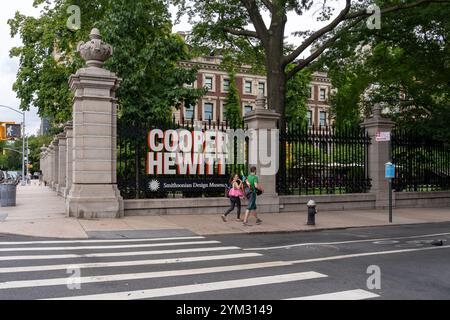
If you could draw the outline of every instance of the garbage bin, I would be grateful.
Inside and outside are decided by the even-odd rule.
[[[0,184],[0,203],[1,207],[7,207],[16,206],[16,185],[14,184]]]

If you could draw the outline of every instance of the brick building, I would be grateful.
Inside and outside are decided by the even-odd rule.
[[[195,66],[199,67],[197,78],[193,85],[194,88],[209,87],[208,91],[195,105],[183,106],[178,110],[174,111],[175,119],[181,121],[190,120],[194,119],[194,123],[201,124],[210,120],[212,124],[220,124],[225,121],[224,110],[224,105],[229,91],[230,81],[229,74],[220,67],[221,57],[215,56],[204,56],[195,58],[189,61],[184,61],[179,64],[182,66],[188,68]],[[312,80],[310,84],[310,96],[307,103],[309,108],[307,118],[310,125],[328,125],[330,121],[328,98],[331,91],[331,83],[325,72],[315,72],[312,76]],[[261,93],[267,97],[267,80],[265,76],[252,74],[249,66],[242,66],[236,70],[235,79],[241,102],[241,108],[243,116],[254,108],[257,96]]]

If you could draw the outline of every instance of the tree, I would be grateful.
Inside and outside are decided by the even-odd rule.
[[[230,83],[228,95],[224,105],[226,119],[231,128],[235,128],[239,127],[242,121],[241,104],[238,91],[235,80],[235,75],[232,70],[229,74]]]
[[[207,46],[232,48],[244,56],[252,56],[263,60],[267,74],[268,84],[268,102],[269,108],[274,109],[285,116],[286,84],[296,73],[304,69],[317,59],[324,51],[332,46],[344,35],[365,24],[365,18],[373,14],[366,8],[375,1],[365,0],[354,3],[350,0],[345,0],[345,6],[334,19],[331,19],[332,8],[324,1],[322,2],[319,19],[330,22],[317,31],[300,30],[295,34],[303,38],[302,44],[292,49],[284,44],[285,30],[289,12],[297,15],[294,19],[313,9],[313,4],[318,2],[310,0],[230,0],[226,1],[180,0],[171,0],[174,4],[178,5],[180,14],[187,13],[191,22],[196,22],[193,30],[195,43]],[[421,5],[424,7],[434,5],[442,5],[446,0],[418,0],[399,3],[398,1],[383,0],[377,2],[381,7],[380,13],[384,16],[405,9]],[[314,50],[304,58],[298,58],[314,45]],[[266,12],[270,17],[270,22],[266,24],[263,17]],[[294,68],[287,70],[287,66],[292,63],[296,64]]]
[[[330,49],[322,58],[323,65],[327,67],[333,84],[337,91],[332,98],[332,108],[338,123],[360,123],[363,114],[368,115],[373,104],[377,102],[382,103],[390,110],[389,114],[401,128],[410,128],[446,142],[450,140],[450,131],[447,126],[450,119],[450,99],[448,90],[450,83],[450,66],[448,58],[450,50],[447,39],[450,31],[448,16],[450,12],[450,6],[430,6],[426,8],[416,8],[399,13],[394,19],[390,17],[383,20],[383,29],[369,32],[366,30],[346,35],[336,47]]]
[[[18,13],[9,21],[12,36],[19,34],[24,45],[11,50],[11,55],[20,58],[20,68],[14,88],[21,100],[21,108],[26,111],[32,103],[37,107],[41,116],[51,116],[56,124],[65,122],[71,118],[72,94],[68,87],[68,77],[84,64],[79,55],[75,53],[76,43],[87,40],[90,31],[94,26],[99,28],[105,41],[114,46],[114,55],[104,66],[124,79],[117,93],[118,103],[120,107],[120,116],[123,121],[157,121],[170,117],[173,107],[177,107],[184,101],[194,101],[202,94],[203,90],[185,88],[184,84],[195,81],[196,70],[187,70],[178,66],[177,61],[189,58],[189,51],[180,36],[172,34],[170,16],[163,0],[138,0],[134,1],[116,0],[99,0],[89,1],[55,0],[53,6],[46,3],[39,18],[27,17]],[[76,31],[69,30],[65,24],[68,18],[67,9],[71,5],[78,5],[81,10],[81,28]],[[34,6],[47,2],[43,0],[36,0]]]
[[[307,70],[303,70],[296,74],[290,79],[287,81],[286,100],[286,113],[285,118],[288,123],[304,123],[306,120],[306,115],[308,108],[307,104],[307,100],[309,95],[309,84],[311,80],[311,73]],[[287,70],[294,68],[294,65],[290,65]]]

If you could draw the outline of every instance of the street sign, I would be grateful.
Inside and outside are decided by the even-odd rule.
[[[6,129],[6,138],[9,139],[17,139],[21,138],[21,125],[19,124],[7,124],[5,125]]]
[[[385,164],[385,178],[390,179],[395,178],[395,165],[390,162],[389,162]]]
[[[376,142],[390,141],[391,140],[390,133],[391,132],[377,132],[376,135]]]

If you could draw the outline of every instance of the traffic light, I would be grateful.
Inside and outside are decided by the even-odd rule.
[[[17,124],[14,122],[0,122],[0,141],[11,140],[13,140],[21,137],[21,125]]]

